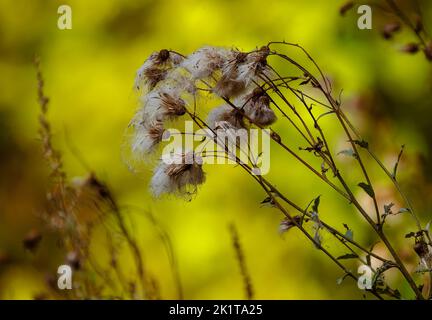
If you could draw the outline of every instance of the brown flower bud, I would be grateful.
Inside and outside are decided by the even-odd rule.
[[[166,61],[166,59],[167,61],[170,55],[170,52],[168,50],[164,49],[160,50],[160,51],[158,55],[158,62],[162,63]]]
[[[393,34],[401,29],[401,25],[397,22],[393,22],[395,23],[390,23],[385,25],[382,32],[383,36],[385,39],[389,39],[392,38]]]
[[[408,43],[402,47],[401,51],[406,53],[413,54],[417,53],[419,50],[419,45],[415,43]]]
[[[420,258],[424,258],[428,253],[429,252],[428,245],[422,240],[418,242],[414,245],[414,250]]]

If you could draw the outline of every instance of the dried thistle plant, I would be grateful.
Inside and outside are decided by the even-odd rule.
[[[401,29],[406,28],[411,32],[415,39],[411,42],[402,45],[401,51],[410,54],[415,54],[422,51],[428,61],[432,62],[432,39],[428,31],[425,27],[424,19],[419,5],[417,1],[409,1],[409,11],[405,12],[406,10],[401,8],[401,7],[396,0],[385,0],[383,1],[374,1],[367,3],[378,10],[383,14],[390,16],[389,21],[384,26],[381,31],[383,38],[387,40],[392,40]],[[365,3],[356,1],[347,1],[339,9],[341,15],[343,16],[354,7],[357,2],[360,5]]]
[[[162,159],[156,167],[151,183],[151,188],[156,197],[163,194],[190,195],[205,181],[202,160],[208,157],[219,157],[233,159],[238,167],[244,170],[264,191],[265,199],[261,202],[279,210],[285,216],[279,229],[283,232],[296,228],[345,273],[339,282],[346,278],[358,279],[357,275],[347,267],[348,260],[355,260],[359,263],[370,267],[373,273],[372,286],[366,290],[381,300],[386,295],[397,299],[401,298],[400,292],[386,284],[384,274],[395,267],[409,286],[415,299],[427,299],[431,298],[430,286],[431,276],[424,277],[424,283],[418,285],[412,272],[408,271],[406,264],[387,236],[387,219],[404,212],[412,217],[414,231],[407,236],[404,245],[413,249],[418,254],[422,272],[430,273],[432,245],[428,227],[423,227],[413,207],[403,192],[396,175],[401,153],[392,172],[381,162],[367,142],[362,138],[341,107],[341,102],[333,96],[332,85],[316,62],[300,45],[283,42],[271,42],[261,48],[248,52],[232,49],[206,46],[187,56],[171,50],[162,50],[151,55],[138,72],[137,79],[149,85],[138,90],[141,100],[140,107],[130,125],[133,131],[130,142],[133,151],[138,150],[137,158],[145,162],[159,150],[155,147],[163,144],[158,136],[148,135],[142,140],[142,131],[157,120],[163,126],[188,119],[192,120],[197,128],[205,129],[212,133],[201,138],[212,142],[221,147],[222,153],[208,153],[183,149],[176,152],[176,158],[183,160],[173,165],[167,165]],[[236,151],[226,148],[225,140],[227,131],[252,128],[267,129],[263,131],[275,145],[279,147],[326,185],[338,193],[341,199],[352,205],[370,228],[375,240],[381,242],[385,248],[385,253],[374,251],[372,243],[363,244],[354,239],[352,229],[341,220],[337,226],[344,226],[343,230],[326,222],[325,215],[320,209],[320,196],[316,197],[305,207],[284,194],[270,179],[259,174],[256,159],[246,163],[239,159],[238,152],[247,152],[251,145],[243,146],[236,142]],[[390,204],[379,202],[365,156],[375,161],[387,176],[407,206],[395,211]],[[335,152],[331,149],[327,131],[320,123],[324,117],[340,127],[351,148],[338,153],[350,156],[353,162],[352,167],[347,171],[338,164]],[[143,68],[157,68],[161,62],[154,58],[162,55],[167,60],[177,61],[167,69],[164,78],[157,81],[142,73]],[[283,121],[294,130],[307,146],[294,146],[287,143],[294,140],[276,131],[272,125]],[[323,233],[329,233],[347,253],[339,257],[323,244]],[[307,57],[310,66],[305,66],[274,47],[297,49]],[[372,212],[359,201],[355,188],[361,188],[370,199],[373,206]],[[271,59],[296,70],[286,76],[272,66]],[[355,186],[350,185],[346,179],[357,169],[364,179]],[[207,112],[203,105],[204,97],[211,97],[221,103]],[[378,267],[372,265],[371,260],[378,261]]]

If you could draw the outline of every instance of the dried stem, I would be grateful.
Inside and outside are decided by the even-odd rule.
[[[241,246],[237,229],[234,224],[230,224],[229,228],[230,230],[232,240],[232,244],[235,251],[237,260],[240,268],[240,270],[243,280],[245,292],[245,296],[247,300],[252,300],[254,295],[251,278],[247,269],[246,263],[243,251]]]

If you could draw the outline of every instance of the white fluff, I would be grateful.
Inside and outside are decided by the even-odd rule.
[[[132,152],[136,154],[143,155],[150,153],[153,151],[158,142],[158,141],[153,138],[149,133],[149,130],[142,126],[142,127],[137,128],[133,137],[132,138],[131,146]]]
[[[167,107],[164,103],[164,97],[168,96],[179,103],[184,105],[185,101],[180,97],[180,93],[178,89],[179,88],[167,86],[163,86],[153,90],[143,97],[141,99],[142,106],[143,112],[143,120],[147,123],[158,121],[163,121],[173,117],[175,115],[168,113]]]
[[[199,49],[190,55],[182,62],[181,66],[190,72],[192,77],[195,79],[203,79],[211,76],[214,71],[222,67],[226,60],[230,55],[230,50],[222,48],[206,46]]]
[[[136,88],[141,88],[145,82],[145,72],[150,68],[154,66],[155,60],[158,56],[158,52],[153,52],[145,61],[141,66],[136,72],[136,74],[134,86]]]
[[[235,100],[235,104],[239,106],[243,111],[246,117],[253,123],[263,126],[267,126],[275,122],[277,118],[274,112],[269,105],[269,100],[267,96],[253,97],[253,93],[246,95],[241,97]]]
[[[206,178],[201,166],[202,160],[197,159],[197,158],[193,152],[178,154],[168,157],[175,163],[171,163],[166,161],[161,161],[154,171],[154,174],[151,180],[150,187],[152,192],[155,197],[158,197],[164,194],[189,194],[195,192],[198,185],[203,184]]]
[[[172,69],[177,66],[183,61],[183,57],[175,53],[170,52],[168,58],[162,62],[161,62],[159,58],[160,52],[156,51],[151,54],[146,60],[141,67],[137,70],[135,80],[135,88],[139,89],[149,82],[149,80],[146,76],[146,71],[152,70],[162,78],[157,80],[162,80],[165,78],[167,71]],[[167,52],[166,50],[163,51]]]
[[[173,182],[171,178],[166,174],[166,170],[168,166],[167,164],[163,163],[161,163],[154,171],[153,177],[152,177],[150,186],[152,192],[155,197],[158,197],[166,193],[173,193],[175,190],[176,186]]]
[[[217,127],[218,123],[218,122],[225,121],[229,118],[233,110],[233,108],[229,105],[225,104],[223,105],[215,108],[211,110],[211,111],[208,115],[206,123],[211,129],[215,129]]]

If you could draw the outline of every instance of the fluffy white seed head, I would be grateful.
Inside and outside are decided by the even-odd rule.
[[[223,66],[231,54],[231,51],[224,48],[206,46],[199,49],[190,55],[182,62],[181,66],[190,72],[191,76],[195,79],[202,79],[210,77],[215,71],[223,67]]]
[[[166,88],[155,89],[145,96],[144,96],[142,100],[143,104],[143,120],[147,123],[151,123],[157,121],[163,121],[175,118],[184,115],[186,112],[186,104],[184,100],[180,97],[180,93],[177,90],[165,87]]]
[[[131,148],[133,153],[140,156],[144,156],[154,151],[155,147],[161,142],[164,135],[165,130],[163,126],[162,122],[157,121],[150,124],[143,123],[135,127],[135,131],[133,137],[132,135]]]
[[[168,71],[174,67],[179,65],[183,59],[180,55],[171,52],[165,49],[158,52],[153,52],[147,59],[142,66],[138,69],[136,73],[135,84],[135,88],[139,90],[146,85],[147,85],[149,89],[153,89],[158,83],[166,78]]]
[[[213,90],[218,96],[229,98],[233,98],[245,93],[249,86],[255,83],[261,83],[262,81],[258,75],[267,73],[266,60],[268,53],[268,48],[266,47],[250,53],[236,52],[235,51],[234,58],[225,63],[222,69],[222,75]]]
[[[233,128],[243,128],[244,126],[241,113],[237,110],[228,104],[224,104],[224,105],[214,108],[209,114],[206,122],[211,129],[217,129],[220,122],[225,122],[230,123]]]
[[[161,161],[154,171],[154,174],[151,181],[151,190],[154,196],[158,197],[164,194],[188,195],[196,192],[198,185],[199,185],[205,182],[205,174],[202,168],[202,162],[191,152],[187,153],[183,153],[177,156],[181,158],[179,162],[174,159],[174,163],[168,163],[165,161]]]
[[[270,99],[268,95],[260,88],[256,88],[253,92],[238,99],[234,102],[244,111],[245,116],[253,123],[262,126],[267,126],[273,124],[277,119],[277,118],[274,112],[270,107]]]

